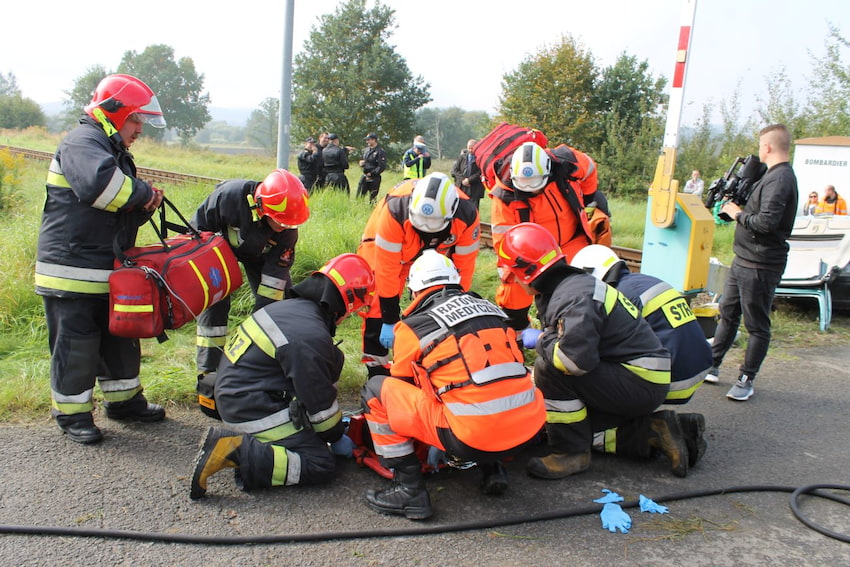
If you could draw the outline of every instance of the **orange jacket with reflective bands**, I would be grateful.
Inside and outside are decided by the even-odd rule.
[[[480,230],[478,210],[460,190],[460,203],[453,219],[447,228],[440,233],[430,234],[419,231],[409,221],[409,204],[411,193],[417,180],[407,180],[398,185],[378,204],[367,222],[358,251],[375,270],[376,282],[376,295],[379,300],[395,298],[396,302],[403,291],[410,266],[424,249],[432,248],[452,259],[460,274],[462,287],[467,290],[471,286],[475,263],[478,254]],[[395,321],[391,314],[387,314],[390,321]]]
[[[545,423],[545,410],[542,393],[534,386],[516,343],[515,332],[504,325],[504,313],[492,303],[472,293],[465,293],[454,287],[420,295],[406,310],[402,321],[396,325],[392,375],[414,380],[421,388],[432,391],[445,407],[445,416],[452,432],[459,440],[479,450],[495,452],[511,449],[531,439]]]

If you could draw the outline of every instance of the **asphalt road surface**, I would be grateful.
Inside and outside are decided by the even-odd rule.
[[[210,478],[207,497],[195,502],[188,497],[192,464],[202,432],[215,422],[194,410],[171,408],[165,422],[143,425],[110,421],[99,410],[95,418],[106,434],[103,444],[85,447],[66,440],[48,417],[37,423],[0,425],[3,450],[0,462],[0,565],[126,566],[337,565],[367,566],[400,565],[711,565],[850,565],[850,545],[808,527],[793,515],[788,491],[728,492],[731,487],[798,487],[814,484],[850,484],[850,349],[847,344],[816,349],[771,352],[757,380],[754,397],[744,404],[725,399],[743,352],[733,348],[724,365],[720,384],[704,384],[685,410],[706,414],[708,452],[684,480],[671,475],[666,460],[637,461],[596,454],[589,472],[556,482],[532,479],[523,472],[527,454],[507,464],[512,486],[501,498],[478,494],[478,470],[452,470],[429,477],[428,485],[436,512],[431,521],[415,522],[374,513],[364,505],[363,492],[389,482],[345,459],[337,482],[329,486],[284,488],[247,493],[238,490],[228,469]],[[655,515],[627,507],[633,526],[627,535],[602,529],[596,499],[606,487],[633,503],[641,493],[669,507],[669,514]],[[825,499],[802,497],[801,512],[828,530],[850,536],[850,506]],[[66,534],[34,535],[42,528],[70,528]],[[665,497],[691,492],[720,494],[672,500]],[[163,538],[189,539],[200,538],[200,543],[163,542]],[[488,523],[485,528],[448,531]],[[410,530],[428,530],[436,533],[412,534]],[[13,533],[18,525],[27,533]]]

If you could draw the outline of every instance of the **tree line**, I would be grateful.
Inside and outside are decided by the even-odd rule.
[[[613,65],[600,67],[592,52],[568,34],[525,58],[516,69],[504,74],[496,115],[453,108],[430,108],[430,86],[422,76],[414,75],[389,41],[395,29],[395,11],[380,2],[367,9],[365,0],[349,0],[319,20],[293,61],[292,128],[293,149],[302,139],[326,131],[336,132],[349,145],[360,145],[366,132],[376,132],[395,162],[416,134],[424,134],[435,156],[453,159],[470,138],[481,138],[496,122],[507,121],[543,130],[552,144],[567,143],[591,155],[599,165],[600,188],[611,194],[642,197],[651,178],[662,141],[667,109],[667,79],[649,73],[649,64],[623,51]],[[737,156],[753,153],[758,129],[768,123],[785,122],[795,139],[850,132],[850,66],[841,59],[850,45],[837,26],[829,24],[823,57],[811,56],[814,79],[807,85],[806,100],[799,100],[783,67],[766,76],[755,115],[741,119],[740,88],[718,103],[705,104],[700,118],[680,134],[678,171],[682,181],[693,168],[703,171],[706,178],[719,176]],[[210,121],[208,94],[204,92],[204,78],[188,56],[175,60],[173,47],[153,44],[140,53],[126,51],[114,72],[133,74],[146,81],[158,95],[171,131],[183,144],[246,141],[273,154],[277,145],[279,100],[268,97],[252,112],[244,129]],[[48,120],[35,102],[23,97],[13,74],[0,75],[0,129],[47,125]],[[100,79],[113,71],[95,65],[74,81],[57,127],[63,130],[73,125]],[[145,135],[163,136],[158,130]]]

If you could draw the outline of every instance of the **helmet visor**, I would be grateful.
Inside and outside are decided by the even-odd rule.
[[[547,176],[531,176],[527,177],[519,176],[514,176],[512,179],[512,183],[515,189],[524,192],[533,192],[541,190],[546,186]]]
[[[410,212],[410,220],[414,227],[426,233],[436,233],[445,229],[449,224],[450,220],[440,217],[425,216],[419,213]]]
[[[157,128],[166,128],[166,122],[156,96],[154,95],[147,104],[141,107],[136,111],[141,118],[143,122]]]

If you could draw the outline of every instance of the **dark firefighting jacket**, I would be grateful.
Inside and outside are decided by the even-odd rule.
[[[638,309],[619,291],[588,274],[569,267],[558,269],[554,267],[552,272],[543,274],[545,281],[538,284],[550,287],[537,296],[536,301],[539,317],[544,329],[536,348],[538,355],[563,373],[580,376],[594,369],[603,360],[621,365],[643,379],[656,384],[670,384],[670,357],[649,325],[641,316]]]
[[[251,435],[265,442],[280,440],[306,427],[312,428],[324,441],[338,441],[344,430],[335,384],[342,369],[345,356],[333,342],[331,317],[313,299],[293,298],[270,304],[245,320],[229,338],[217,376],[215,387],[216,404],[223,421],[229,429]]]
[[[115,260],[113,243],[123,250],[134,247],[139,226],[148,220],[152,214],[141,209],[153,196],[152,185],[137,178],[133,156],[117,141],[108,137],[100,124],[90,117],[84,117],[60,144],[50,165],[46,186],[46,197],[39,234],[35,274],[36,294],[64,298],[108,295],[108,278]]]
[[[423,389],[431,392],[442,402],[451,431],[462,442],[479,450],[497,452],[515,448],[533,437],[545,423],[545,409],[542,395],[532,382],[516,342],[515,332],[504,324],[505,314],[495,305],[473,293],[465,293],[455,286],[421,295],[406,309],[403,320],[396,326],[392,375],[415,381]]]
[[[623,264],[616,286],[639,310],[671,357],[671,385],[665,403],[685,403],[690,399],[702,382],[707,370],[712,366],[712,354],[702,329],[687,302],[674,288],[662,280],[646,274],[632,273]]]
[[[257,308],[283,298],[286,290],[291,286],[290,268],[294,262],[296,244],[298,237],[298,229],[285,229],[280,232],[274,232],[267,222],[258,216],[253,195],[259,182],[237,179],[221,182],[196,210],[191,222],[199,230],[221,233],[231,246],[238,260],[254,267],[262,274],[257,292]]]

